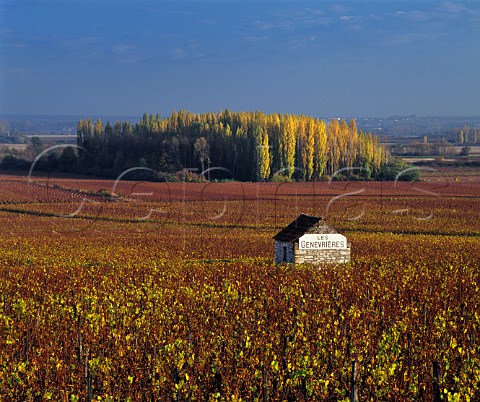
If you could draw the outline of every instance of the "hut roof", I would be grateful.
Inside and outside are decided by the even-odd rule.
[[[325,219],[318,217],[302,214],[299,217],[284,228],[273,237],[276,241],[288,242],[292,243],[299,239],[299,238],[317,225],[321,221]]]

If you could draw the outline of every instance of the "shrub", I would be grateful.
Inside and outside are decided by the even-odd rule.
[[[292,182],[292,179],[286,176],[282,175],[278,173],[274,173],[271,180],[273,182]]]

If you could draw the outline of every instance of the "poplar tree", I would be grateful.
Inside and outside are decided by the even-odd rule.
[[[257,146],[258,164],[259,173],[258,174],[260,180],[264,180],[269,178],[270,174],[270,165],[271,161],[269,145],[268,135],[266,131],[261,128],[263,127],[257,127],[257,133],[256,137],[258,140]]]
[[[83,127],[84,135],[84,139],[86,136],[89,137],[93,135],[93,126],[92,121],[89,117],[86,122],[86,124],[84,123]]]
[[[132,132],[132,126],[130,122],[128,121],[124,121],[122,125],[122,135],[125,136],[130,135]]]
[[[328,173],[332,174],[339,168],[340,156],[341,151],[339,147],[339,124],[337,119],[331,119],[328,125],[327,134],[327,142],[328,156],[327,165]]]
[[[355,119],[351,119],[349,123],[349,133],[347,145],[347,166],[353,166],[355,163],[357,158],[357,154],[358,146],[357,148],[358,140],[358,134],[357,127]]]
[[[276,172],[280,170],[281,160],[281,154],[282,154],[280,145],[281,129],[281,124],[279,114],[274,113],[269,116],[268,123],[269,142],[272,146],[273,152],[271,152],[272,166],[273,171]]]
[[[284,119],[282,127],[280,140],[281,156],[281,169],[284,169],[288,178],[291,178],[294,172],[296,139],[295,136],[295,124],[292,115],[287,115]]]
[[[339,124],[338,137],[338,148],[340,155],[340,161],[339,167],[341,168],[351,166],[349,163],[348,148],[349,132],[349,128],[345,120],[341,119]]]
[[[122,126],[121,122],[117,120],[115,123],[114,128],[114,133],[116,136],[120,136],[122,131]]]
[[[77,144],[78,146],[82,146],[83,142],[83,131],[84,133],[83,122],[81,118],[78,122],[77,127]]]
[[[325,122],[322,119],[315,124],[314,130],[314,165],[315,177],[319,178],[323,176],[327,163],[327,135]]]
[[[313,118],[309,118],[306,129],[305,157],[306,161],[305,162],[305,177],[307,180],[311,180],[313,176],[314,172],[314,155],[315,151],[314,147],[315,143],[315,122]]]
[[[95,123],[94,128],[94,134],[97,136],[101,136],[103,132],[103,128],[101,119],[99,118],[98,118]]]
[[[147,113],[144,113],[138,125],[139,129],[141,134],[145,134],[149,132],[150,130],[150,121]]]
[[[233,178],[240,180],[264,180],[269,178],[273,172],[278,172],[291,179],[297,166],[303,169],[301,178],[308,180],[318,179],[327,173],[332,174],[339,168],[353,166],[364,166],[362,174],[368,177],[380,174],[387,161],[387,153],[377,137],[370,134],[358,133],[354,118],[349,121],[333,119],[326,125],[325,121],[303,116],[256,112],[237,113],[226,110],[222,112],[195,114],[181,110],[163,119],[158,115],[144,113],[139,122],[133,126],[127,121],[122,123],[118,121],[112,126],[109,122],[103,129],[101,120],[79,120],[77,127],[77,143],[86,149],[89,153],[79,152],[80,164],[92,172],[98,173],[103,170],[133,167],[141,157],[146,165],[157,170],[163,168],[171,172],[186,167],[190,167],[198,161],[204,171],[210,162],[232,171]],[[477,131],[471,130],[470,142],[478,141]],[[460,140],[466,142],[465,127],[460,133]]]
[[[302,177],[305,181],[306,178],[307,164],[306,135],[306,119],[302,116],[296,118],[297,122],[296,127],[297,125],[296,136],[297,137],[296,144],[296,166],[301,167],[302,171]]]

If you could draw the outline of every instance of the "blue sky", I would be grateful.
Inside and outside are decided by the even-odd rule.
[[[266,112],[295,113],[325,117],[340,116],[349,117],[403,115],[452,115],[463,116],[480,114],[480,2],[476,1],[234,1],[158,1],[0,0],[0,114],[140,115],[144,112],[167,115],[177,108],[196,112],[217,111],[227,108],[237,111],[261,110]]]

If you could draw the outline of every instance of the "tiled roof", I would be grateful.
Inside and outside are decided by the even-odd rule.
[[[285,242],[295,242],[310,229],[323,219],[318,217],[301,214],[297,219],[284,228],[273,237],[275,240]]]

